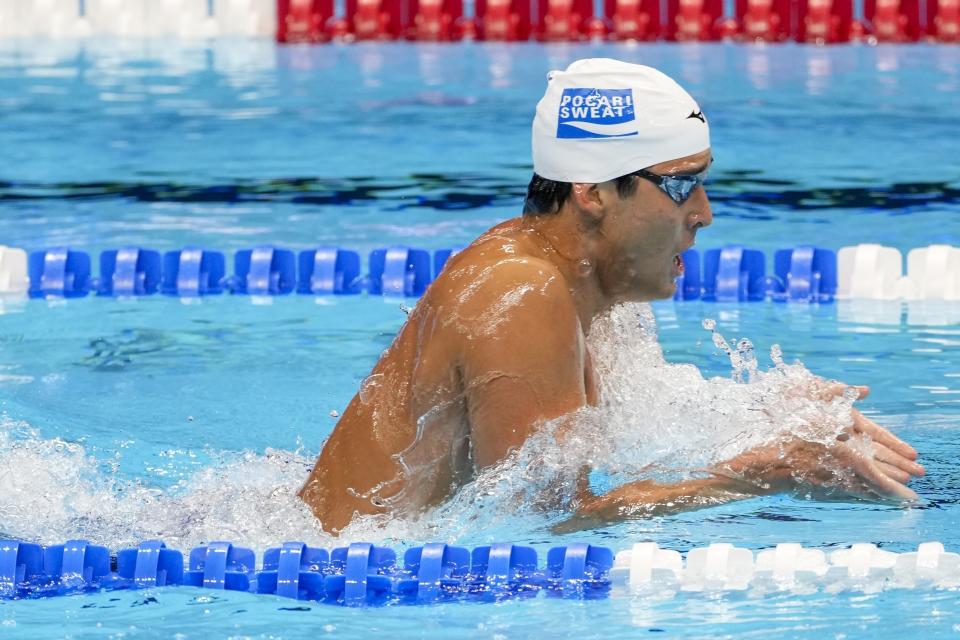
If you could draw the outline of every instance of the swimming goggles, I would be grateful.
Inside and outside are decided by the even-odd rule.
[[[695,174],[678,175],[672,176],[656,174],[645,169],[641,169],[628,175],[632,175],[643,178],[655,184],[675,202],[678,206],[683,204],[691,195],[696,188],[702,186],[705,182],[709,169],[705,169],[699,173]]]

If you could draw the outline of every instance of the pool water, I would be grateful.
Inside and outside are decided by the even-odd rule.
[[[330,243],[364,252],[396,242],[431,249],[463,245],[489,226],[518,213],[529,173],[529,125],[548,70],[583,56],[606,55],[657,66],[688,87],[710,119],[716,163],[709,186],[716,222],[699,236],[700,249],[736,242],[767,251],[808,242],[832,248],[871,241],[905,250],[937,242],[960,245],[960,120],[960,49],[953,47],[843,47],[416,45],[286,48],[257,40],[204,44],[147,41],[0,41],[0,244],[35,249],[64,244],[93,253],[130,244],[165,250],[195,243],[228,252],[266,243],[297,249]],[[79,536],[115,548],[158,535],[181,550],[211,539],[228,539],[260,549],[290,538],[331,546],[295,496],[327,434],[405,318],[399,302],[366,297],[254,299],[221,295],[190,304],[160,296],[133,300],[91,298],[57,302],[0,299],[0,535],[53,543]],[[434,538],[469,545],[505,540],[546,548],[579,539],[620,549],[646,538],[678,551],[721,541],[757,549],[790,540],[827,550],[865,540],[902,553],[929,539],[960,551],[955,463],[960,455],[960,309],[956,303],[843,302],[825,306],[662,302],[654,305],[666,358],[697,365],[706,376],[730,376],[730,360],[715,348],[701,321],[714,318],[725,337],[750,337],[765,367],[772,344],[820,375],[872,386],[862,410],[915,445],[929,473],[912,485],[924,501],[910,510],[869,503],[819,503],[786,496],[760,498],[703,511],[618,524],[570,536],[552,534],[541,518],[507,514],[355,532],[397,547]],[[524,637],[540,634],[616,637],[660,633],[668,637],[939,637],[960,633],[955,591],[936,590],[796,595],[722,594],[577,602],[553,599],[354,610],[255,596],[177,588],[84,595],[38,601],[0,601],[2,637],[365,637],[380,631],[396,636]]]

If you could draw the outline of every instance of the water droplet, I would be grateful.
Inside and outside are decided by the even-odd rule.
[[[712,337],[712,341],[715,346],[728,354],[732,354],[732,351],[728,344],[726,340],[722,335],[718,333],[714,333]]]
[[[779,344],[774,344],[771,346],[770,353],[771,359],[773,363],[778,369],[783,367],[784,363],[782,349]]]
[[[362,403],[366,404],[373,400],[374,396],[380,389],[383,377],[383,374],[372,374],[365,379],[361,384],[358,394]]]
[[[585,258],[578,261],[577,265],[580,276],[583,277],[590,275],[593,271],[593,264],[587,259]]]

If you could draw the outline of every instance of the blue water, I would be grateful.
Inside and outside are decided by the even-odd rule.
[[[144,41],[72,43],[0,42],[0,244],[35,249],[62,243],[93,252],[134,243],[162,250],[196,243],[227,251],[268,243],[299,249],[327,243],[363,250],[398,242],[434,249],[465,244],[490,225],[517,214],[530,172],[529,125],[548,70],[587,55],[608,55],[658,66],[688,86],[710,118],[716,164],[710,186],[716,223],[698,239],[703,249],[735,241],[767,250],[809,241],[832,247],[878,241],[904,250],[940,241],[960,246],[960,120],[960,49],[953,47],[840,48],[697,46],[369,46],[293,48],[243,41],[196,45]],[[188,305],[172,298],[0,302],[0,532],[51,543],[81,534],[114,548],[160,534],[175,546],[226,537],[261,548],[289,537],[323,540],[291,498],[340,413],[405,318],[397,303],[365,297],[325,299],[293,296],[258,305],[248,298],[223,296]],[[707,375],[730,376],[730,365],[699,325],[713,317],[726,337],[751,337],[762,355],[775,343],[818,374],[873,386],[863,410],[917,446],[929,475],[913,484],[925,502],[912,510],[872,504],[823,504],[783,496],[757,499],[699,512],[621,524],[570,537],[555,536],[536,520],[509,516],[439,532],[440,537],[469,545],[504,539],[545,548],[574,538],[621,548],[645,538],[680,551],[722,540],[757,549],[790,540],[825,549],[865,540],[902,552],[932,538],[960,551],[955,463],[960,453],[960,310],[956,304],[724,305],[666,302],[655,305],[667,359],[697,364]],[[949,591],[819,594],[806,596],[690,595],[662,601],[622,598],[585,603],[553,600],[355,611],[242,595],[179,589],[0,603],[2,637],[210,637],[421,636],[522,637],[541,634],[621,637],[661,632],[667,637],[937,637],[957,634],[956,594]]]

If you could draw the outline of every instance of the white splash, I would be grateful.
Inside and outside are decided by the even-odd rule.
[[[268,451],[265,455],[241,454],[225,459],[166,490],[118,479],[112,469],[86,453],[84,446],[59,439],[43,439],[27,425],[2,418],[0,425],[0,520],[0,536],[51,544],[79,537],[114,549],[133,545],[141,540],[159,538],[171,546],[188,549],[211,540],[233,540],[261,550],[288,538],[323,544],[330,541],[319,529],[316,520],[295,494],[313,462],[290,453]]]

